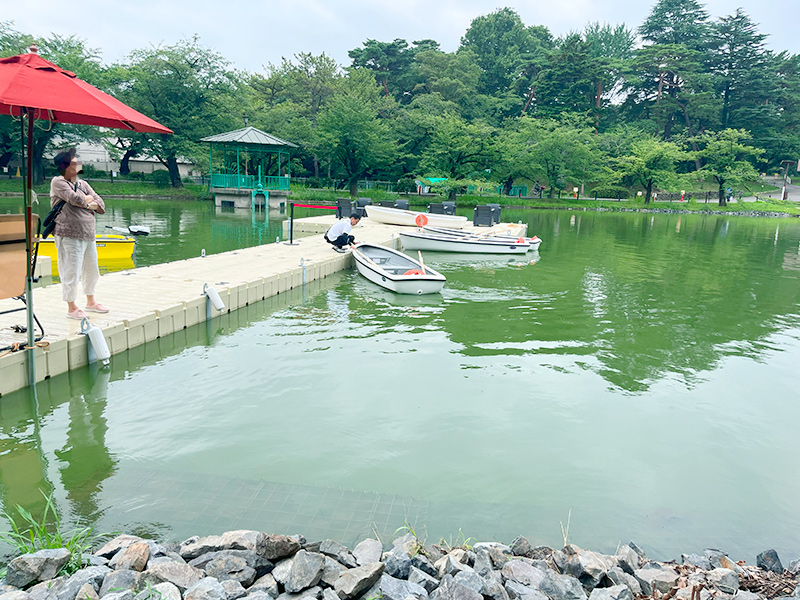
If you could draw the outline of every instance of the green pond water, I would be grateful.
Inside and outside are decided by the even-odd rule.
[[[465,537],[508,542],[521,533],[536,544],[562,545],[562,526],[577,545],[612,553],[619,543],[633,540],[655,558],[667,559],[715,546],[753,564],[756,552],[776,547],[785,564],[800,556],[798,364],[800,360],[800,222],[796,219],[546,211],[504,211],[503,220],[522,220],[545,241],[539,251],[522,258],[429,254],[424,259],[449,278],[441,296],[404,297],[382,290],[353,272],[344,272],[113,357],[110,370],[85,368],[0,398],[0,496],[7,512],[18,503],[36,512],[44,507],[40,490],[53,495],[66,522],[92,523],[99,531],[129,531],[172,540],[242,527],[350,543],[378,533],[385,540],[406,522],[430,541],[457,542]],[[280,218],[253,222],[249,214],[218,213],[206,203],[114,201],[101,224],[147,224],[154,232],[137,243],[136,263],[143,265],[276,240]]]

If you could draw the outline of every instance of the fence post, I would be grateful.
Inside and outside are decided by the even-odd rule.
[[[287,245],[297,245],[298,243],[293,242],[293,230],[294,214],[293,216],[294,210],[294,202],[290,202],[289,230],[289,241],[284,243]]]

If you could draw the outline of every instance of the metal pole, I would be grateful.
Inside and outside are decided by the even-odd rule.
[[[31,214],[32,216],[31,199],[33,162],[32,158],[33,128],[32,109],[25,109],[20,110],[21,134],[23,153],[21,162],[23,166],[23,178],[25,182],[24,198],[25,208],[26,254],[26,304],[28,341],[27,346],[27,356],[29,381],[29,386],[34,387],[36,383],[34,345],[34,314],[32,284],[32,267],[31,263],[32,245]],[[22,118],[23,110],[27,118],[27,132],[28,148],[26,157],[24,153],[26,135],[24,122]]]
[[[293,242],[293,228],[294,214],[293,216],[294,210],[294,202],[289,203],[290,208],[289,225],[289,241],[284,243],[287,245],[297,245],[298,243]]]

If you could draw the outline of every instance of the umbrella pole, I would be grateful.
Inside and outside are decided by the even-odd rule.
[[[24,196],[25,208],[26,246],[27,265],[26,276],[26,304],[28,341],[27,346],[27,357],[29,381],[30,386],[35,387],[36,379],[35,367],[34,322],[34,315],[32,285],[32,267],[31,263],[32,251],[32,244],[31,217],[32,213],[31,202],[32,180],[33,161],[32,157],[33,137],[33,128],[32,109],[24,109],[27,119],[27,157],[25,153],[25,122],[21,117],[21,136],[23,152],[22,158],[23,172],[23,178],[25,182]]]

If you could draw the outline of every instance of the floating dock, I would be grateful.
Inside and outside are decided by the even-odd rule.
[[[204,284],[215,287],[225,305],[225,313],[352,267],[352,253],[336,254],[322,236],[336,220],[332,215],[295,220],[293,231],[294,245],[280,242],[102,275],[97,290],[97,299],[110,308],[109,314],[87,313],[92,323],[101,329],[112,355],[117,354],[207,320],[207,299],[203,292]],[[45,328],[44,344],[34,350],[36,379],[40,381],[89,364],[87,336],[80,333],[80,321],[67,319],[60,283],[33,289],[34,311]],[[0,396],[28,386],[27,351],[17,351],[0,356]],[[375,223],[364,217],[352,231],[358,241],[393,246],[402,227]],[[25,323],[24,311],[0,316],[0,347],[27,342],[27,334],[15,333],[11,326]],[[0,312],[23,306],[17,299],[0,300]],[[508,232],[510,225],[500,224],[490,228],[473,228],[484,234],[494,230]],[[284,225],[284,237],[288,238],[287,221]],[[222,314],[211,308],[212,315]]]

